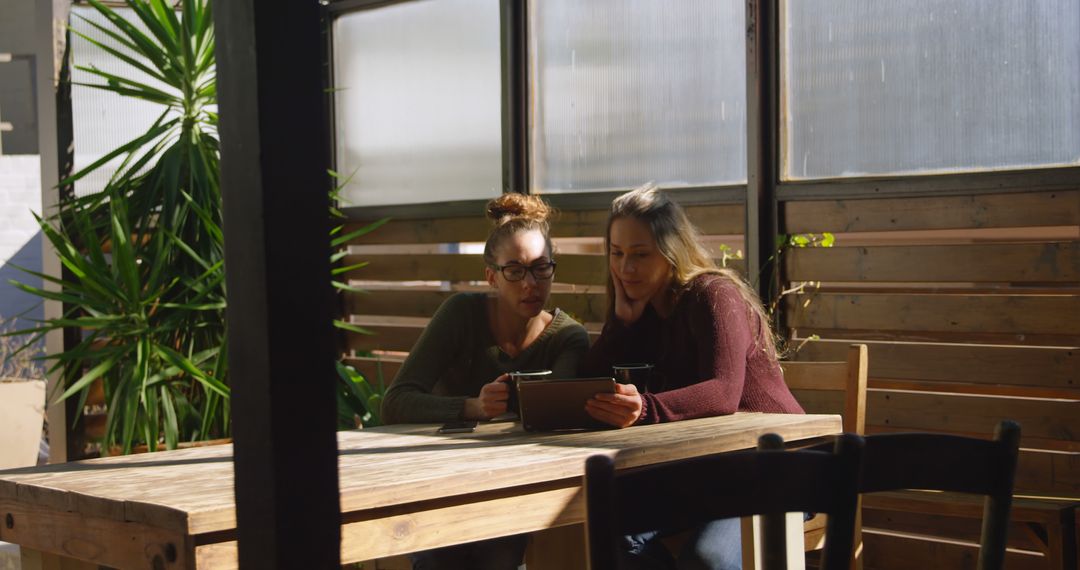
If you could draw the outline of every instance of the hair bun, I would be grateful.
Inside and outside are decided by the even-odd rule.
[[[488,202],[486,209],[486,215],[497,226],[503,225],[515,219],[521,219],[541,223],[546,223],[554,211],[541,197],[513,192],[504,194]]]

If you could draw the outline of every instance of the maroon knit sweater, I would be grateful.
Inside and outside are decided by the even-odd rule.
[[[788,389],[776,360],[760,348],[755,341],[762,327],[733,284],[722,276],[707,274],[695,278],[678,298],[672,312],[666,319],[660,318],[650,305],[638,321],[627,328],[612,317],[605,326],[600,337],[591,348],[580,369],[583,376],[608,376],[614,363],[647,362],[656,365],[647,392],[643,396],[644,410],[637,423],[657,423],[728,414],[740,411],[787,413],[804,413]]]

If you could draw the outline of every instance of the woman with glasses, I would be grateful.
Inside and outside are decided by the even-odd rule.
[[[613,200],[606,237],[609,266],[608,284],[609,310],[604,329],[582,364],[582,375],[610,375],[614,363],[645,362],[655,365],[644,394],[632,384],[617,384],[616,394],[598,394],[587,403],[587,411],[595,418],[616,427],[667,422],[746,411],[784,413],[803,413],[783,380],[768,319],[757,295],[733,270],[718,267],[700,244],[699,234],[678,205],[650,183]],[[658,538],[678,529],[664,529],[626,537],[626,568],[741,568],[740,525],[738,519],[712,521],[692,531],[676,561]]]
[[[572,378],[589,343],[585,328],[561,310],[545,311],[556,267],[547,222],[552,209],[538,197],[510,193],[489,202],[485,213],[495,224],[486,241],[484,253],[484,276],[492,291],[485,293],[459,293],[448,298],[433,316],[386,393],[381,410],[387,423],[415,423],[489,419],[507,412],[509,371],[549,369],[554,377]],[[519,535],[413,554],[413,569],[445,568],[516,569],[521,562],[525,547],[526,535]]]

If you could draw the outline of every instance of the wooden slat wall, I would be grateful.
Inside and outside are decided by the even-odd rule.
[[[390,221],[376,231],[357,240],[358,244],[372,245],[379,244],[403,244],[484,242],[490,227],[489,222],[478,212],[476,217],[465,217],[395,220]],[[696,205],[686,207],[687,214],[705,235],[728,235],[744,233],[744,207],[740,205]],[[589,210],[573,211],[567,210],[558,213],[552,223],[552,237],[565,237],[602,236],[606,226],[607,210]],[[357,220],[347,224],[346,232],[360,228],[374,220]]]
[[[407,352],[416,341],[430,317],[444,300],[458,290],[483,290],[483,262],[480,253],[438,253],[441,245],[484,241],[491,225],[478,212],[478,216],[436,219],[392,220],[376,230],[351,242],[352,252],[341,261],[344,266],[367,263],[341,277],[365,289],[364,293],[342,292],[342,314],[351,322],[375,334],[343,333],[342,353],[346,355],[366,354],[374,351]],[[603,321],[606,304],[604,289],[607,268],[598,240],[585,253],[555,252],[558,265],[550,307],[559,307],[595,331]],[[744,209],[742,205],[697,205],[687,207],[688,214],[705,236],[741,235],[744,230]],[[559,238],[602,238],[606,225],[607,210],[560,211],[552,224],[552,234],[558,243]],[[370,221],[355,220],[347,224],[346,232],[361,227]],[[741,272],[743,265],[740,259],[727,264]],[[416,244],[428,244],[423,253],[417,253]],[[378,246],[377,250],[364,250],[363,246]]]
[[[783,275],[788,288],[804,282],[820,282],[784,299],[784,325],[795,338],[821,337],[804,345],[793,357],[799,360],[842,360],[852,339],[869,344],[868,432],[933,431],[988,437],[998,420],[1009,417],[1022,423],[1023,441],[1016,483],[1018,493],[1080,500],[1080,219],[1080,190],[914,199],[876,199],[785,203],[782,226],[787,233],[839,233],[835,247],[795,249],[783,253]],[[909,562],[940,567],[943,560],[964,550],[954,545],[872,533],[866,540],[867,564],[899,569],[895,557],[903,554]],[[868,511],[864,516],[867,527],[956,538],[957,521],[939,517]],[[956,233],[947,244],[858,246],[858,232],[896,232],[897,243],[912,243],[912,231],[941,230],[979,230],[977,243],[956,243]],[[1027,237],[1015,228],[1032,228],[1031,235],[1048,226],[1069,228],[1071,239],[1050,241]],[[1046,567],[1041,557],[1013,557],[1009,567]],[[801,393],[810,409],[835,409],[837,403]],[[1010,228],[997,237],[986,228]],[[1024,537],[1017,535],[1014,546],[1024,548]]]

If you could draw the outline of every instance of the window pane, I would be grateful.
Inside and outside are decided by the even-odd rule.
[[[995,169],[1033,165],[1076,164],[1080,158],[1080,20],[1076,0],[922,0],[903,2],[892,0],[799,0],[786,2],[785,67],[786,125],[783,148],[785,178],[816,178],[873,174]]]
[[[494,197],[502,192],[499,21],[498,0],[422,0],[351,13],[339,17],[334,24],[335,105],[337,169],[343,176],[354,175],[341,196],[352,206],[416,203]]]
[[[535,192],[565,192],[629,188],[653,179],[664,186],[689,186],[745,182],[746,176],[746,144],[744,4],[743,0],[689,0],[675,3],[668,0],[546,0],[530,3],[530,71],[532,75],[531,128],[531,185]]]
[[[75,34],[70,35],[72,93],[72,116],[74,159],[74,171],[79,171],[113,150],[145,133],[165,110],[165,106],[133,97],[126,97],[103,90],[85,86],[78,83],[105,84],[104,79],[75,67],[93,67],[105,72],[134,80],[170,92],[174,90]],[[117,42],[89,24],[83,18],[111,30],[115,28],[107,19],[91,7],[72,6],[71,24],[74,29],[99,42],[116,47]],[[75,193],[80,196],[102,191],[109,179],[124,160],[121,155],[74,184]],[[130,8],[113,7],[116,13],[146,33],[145,28]],[[132,52],[122,48],[123,54]]]

